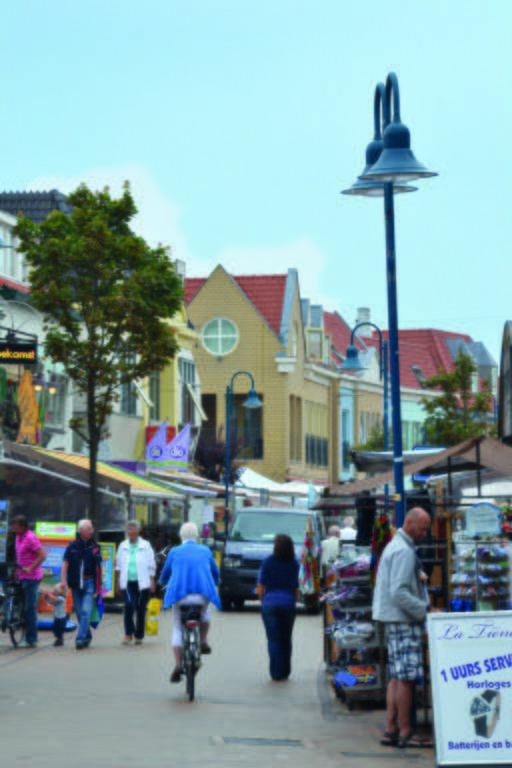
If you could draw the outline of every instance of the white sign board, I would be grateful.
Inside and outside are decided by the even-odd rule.
[[[497,506],[489,503],[480,503],[468,508],[465,512],[466,524],[465,535],[474,536],[498,536],[501,531],[501,511]]]
[[[428,626],[437,765],[448,765],[512,764],[512,611],[497,612],[429,614]]]

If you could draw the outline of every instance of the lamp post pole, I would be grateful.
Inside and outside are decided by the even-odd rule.
[[[394,193],[416,191],[408,182],[438,175],[418,162],[411,149],[410,132],[401,121],[398,79],[395,73],[388,73],[385,86],[379,82],[375,90],[374,107],[375,138],[367,147],[365,169],[355,184],[342,193],[370,197],[384,196],[386,244],[386,262],[392,411],[394,474],[396,499],[395,506],[395,516],[397,527],[402,525],[405,511],[401,423],[398,325],[394,215]]]
[[[393,457],[395,496],[395,511],[396,525],[401,527],[405,515],[404,492],[403,457],[401,419],[400,378],[398,333],[398,319],[396,273],[396,263],[394,217],[394,198],[392,182],[384,182],[384,201],[386,244],[386,264],[388,311],[390,365],[391,381],[392,421],[393,445]]]
[[[253,409],[260,408],[262,404],[257,395],[255,389],[255,384],[253,375],[249,372],[245,371],[237,371],[232,375],[230,383],[227,385],[225,395],[225,495],[225,509],[224,514],[225,536],[227,540],[229,526],[230,474],[230,452],[231,430],[230,426],[232,413],[232,400],[234,383],[237,377],[242,376],[248,377],[250,381],[250,390],[247,400],[242,404],[246,408]]]

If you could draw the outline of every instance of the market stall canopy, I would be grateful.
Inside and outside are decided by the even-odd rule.
[[[512,448],[492,438],[486,437],[475,437],[437,453],[434,457],[430,456],[416,462],[404,466],[404,475],[425,474],[439,474],[487,468],[491,469],[503,476],[508,476],[512,474]],[[321,508],[333,506],[333,497],[341,497],[354,496],[364,491],[376,490],[387,483],[392,484],[394,479],[393,472],[389,471],[349,483],[331,486],[326,489],[324,497],[315,504],[315,508]]]
[[[34,478],[44,476],[49,480],[63,481],[88,490],[89,484],[88,465],[85,467],[64,462],[51,452],[28,445],[5,441],[2,443],[3,453],[1,460],[1,464],[8,468],[11,479],[16,479],[16,484],[23,483],[26,489],[31,488],[33,483],[28,481],[30,476]],[[98,473],[98,490],[102,493],[125,498],[129,495],[130,487],[128,483],[118,477],[108,477]]]
[[[124,469],[98,461],[98,478],[101,483],[113,482],[123,484],[129,491],[132,498],[139,498],[145,500],[163,500],[173,496],[180,496],[177,492],[169,489],[164,486]],[[85,455],[68,453],[40,448],[33,448],[34,452],[58,463],[62,470],[63,466],[78,468],[84,471],[88,480],[89,464],[89,457]]]
[[[310,492],[312,484],[304,481],[292,481],[284,483],[278,483],[262,475],[247,467],[243,467],[238,472],[238,477],[235,483],[236,489],[243,488],[254,490],[267,490],[271,493],[278,493],[308,496]],[[318,493],[323,489],[323,486],[314,486],[314,490]]]
[[[351,457],[357,471],[370,473],[383,472],[390,470],[393,466],[393,451],[351,451]],[[403,456],[404,466],[421,460],[425,458],[433,457],[445,449],[443,448],[423,448],[411,451],[404,451]]]

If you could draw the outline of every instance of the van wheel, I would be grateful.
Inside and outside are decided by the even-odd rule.
[[[243,598],[235,598],[233,602],[234,606],[237,611],[242,611],[244,608],[244,604],[245,602]]]

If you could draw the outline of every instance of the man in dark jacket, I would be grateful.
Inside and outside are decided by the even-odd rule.
[[[78,534],[75,540],[68,545],[64,553],[61,574],[61,583],[66,584],[72,591],[74,608],[79,626],[75,642],[77,650],[86,648],[90,645],[92,638],[90,627],[90,618],[96,598],[100,592],[102,582],[101,553],[100,547],[93,539],[94,530],[90,520],[85,519],[78,522]]]

